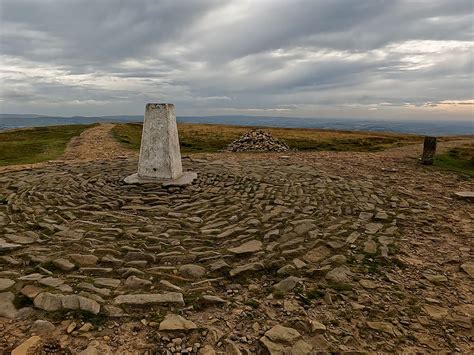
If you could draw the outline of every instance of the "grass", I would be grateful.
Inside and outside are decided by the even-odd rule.
[[[436,155],[434,159],[434,165],[442,169],[447,170],[453,171],[459,173],[472,177],[474,177],[474,144],[467,144],[452,149],[447,152],[443,154]]]
[[[40,127],[0,132],[0,166],[19,164],[30,164],[55,159],[62,155],[69,141],[76,136],[94,125],[66,125],[62,126],[58,126]]]
[[[328,285],[328,287],[338,292],[345,292],[352,291],[352,285],[348,283],[339,282],[337,283],[333,283]]]
[[[369,132],[358,132],[314,129],[276,128],[264,128],[275,137],[286,141],[290,148],[304,151],[379,151],[384,149],[423,141],[420,136],[391,133]],[[181,149],[183,153],[204,152],[216,152],[226,147],[229,143],[238,138],[253,127],[201,124],[179,124],[178,127]],[[112,131],[115,138],[128,148],[139,149],[140,145],[142,124],[121,124],[114,127]]]
[[[91,323],[95,327],[103,326],[108,320],[106,315],[101,313],[97,314],[93,314],[89,312],[81,310],[69,310],[64,309],[48,313],[48,317],[53,321],[57,322],[62,321],[69,318],[73,320],[86,323],[87,322]]]

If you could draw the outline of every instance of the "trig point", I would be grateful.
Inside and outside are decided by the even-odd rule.
[[[129,184],[150,183],[156,182],[161,183],[165,186],[182,185],[190,184],[198,175],[193,172],[183,172],[182,167],[178,134],[174,104],[166,104],[148,103],[146,109],[144,119],[138,168],[138,172],[125,178],[124,181]]]

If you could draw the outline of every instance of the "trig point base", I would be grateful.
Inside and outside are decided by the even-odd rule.
[[[142,135],[140,153],[138,167],[138,172],[125,178],[124,182],[128,184],[153,183],[160,183],[164,186],[173,186],[186,185],[192,183],[197,178],[197,174],[193,172],[183,172],[182,167],[174,104],[162,104],[150,103],[146,105]]]

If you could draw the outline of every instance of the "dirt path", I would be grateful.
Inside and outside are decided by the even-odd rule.
[[[106,123],[108,124],[102,124],[87,130],[77,137],[73,138],[67,147],[64,155],[59,159],[64,160],[107,160],[132,156],[136,154],[136,153],[123,147],[113,138],[111,130],[114,126],[114,124]]]

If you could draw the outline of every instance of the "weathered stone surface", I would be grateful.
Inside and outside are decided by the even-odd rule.
[[[200,278],[205,275],[206,271],[207,270],[203,267],[198,265],[192,264],[185,264],[187,265],[182,265],[178,270],[180,274],[184,276],[192,279],[196,279]]]
[[[326,326],[323,324],[317,321],[313,320],[309,320],[310,328],[310,332],[313,334],[322,334],[326,332]]]
[[[385,322],[369,322],[368,320],[367,325],[370,329],[371,329],[375,330],[389,334],[393,336],[395,335],[393,325],[389,323]]]
[[[359,284],[363,287],[367,289],[375,289],[377,288],[377,284],[370,280],[364,279],[360,280],[359,279]]]
[[[380,231],[383,227],[383,224],[379,223],[370,223],[366,225],[366,228],[365,233],[370,234],[375,234]]]
[[[97,351],[97,347],[93,345],[89,345],[87,348],[77,354],[80,355],[98,355],[100,354],[98,350]]]
[[[62,296],[61,299],[62,308],[67,309],[76,310],[80,308],[79,300],[79,296],[77,295],[64,295],[66,296]]]
[[[464,263],[460,266],[462,270],[468,274],[471,278],[474,278],[474,262],[466,262],[468,263]]]
[[[429,305],[427,304],[422,306],[423,309],[431,318],[439,320],[444,319],[448,314],[448,309],[446,308],[434,305]]]
[[[338,283],[342,283],[349,282],[351,279],[351,273],[348,267],[344,266],[339,266],[341,267],[337,267],[330,271],[326,274],[326,279],[331,282]]]
[[[269,330],[265,333],[265,337],[276,343],[291,344],[295,342],[301,338],[301,334],[297,330],[279,325],[276,325]]]
[[[377,246],[376,242],[371,239],[370,239],[364,243],[364,252],[368,254],[376,254],[377,252]]]
[[[218,260],[210,265],[210,268],[209,268],[211,272],[228,270],[229,269],[231,268],[230,265],[223,260]]]
[[[250,263],[240,266],[239,266],[229,271],[230,276],[234,277],[242,273],[263,270],[265,266],[261,263]]]
[[[172,292],[161,294],[135,294],[123,295],[117,296],[113,301],[118,304],[139,305],[164,304],[173,304],[184,305],[184,301],[182,293]]]
[[[252,253],[260,251],[262,248],[262,242],[257,240],[251,240],[237,247],[231,248],[227,250],[230,252],[236,254],[241,254]]]
[[[225,304],[230,303],[220,297],[211,295],[203,295],[200,300],[202,303],[211,304]]]
[[[211,345],[206,345],[200,349],[199,350],[198,355],[216,355],[216,351],[214,349]]]
[[[182,288],[178,286],[173,284],[170,282],[166,280],[160,280],[160,284],[164,286],[165,288],[170,289],[176,291],[182,291]]]
[[[142,279],[132,275],[127,278],[124,283],[125,287],[133,289],[139,288],[143,288],[147,286],[149,286],[153,283],[151,281]]]
[[[29,353],[40,343],[41,339],[39,336],[32,336],[17,347],[16,348],[12,350],[11,355],[25,355]]]
[[[31,299],[34,299],[39,293],[43,291],[43,289],[35,286],[33,285],[27,285],[23,287],[20,292],[25,296]]]
[[[117,318],[125,316],[125,315],[124,311],[120,308],[112,305],[106,305],[103,307],[105,312],[108,316],[113,318]]]
[[[317,263],[322,261],[327,258],[331,255],[331,250],[324,246],[321,246],[309,251],[304,257],[305,260],[312,263]]]
[[[62,307],[62,295],[50,294],[52,293],[46,292],[42,292],[35,297],[34,301],[34,305],[38,308],[48,311],[56,311],[61,309]]]
[[[75,254],[71,254],[69,257],[80,266],[95,266],[99,258],[94,255],[88,254],[90,255]]]
[[[23,281],[37,281],[43,278],[44,276],[38,273],[32,273],[34,274],[29,274],[18,278],[18,280]]]
[[[301,334],[297,330],[277,325],[266,332],[264,336],[260,338],[260,342],[270,355],[295,354],[310,354],[313,347],[301,339]]]
[[[63,284],[64,284],[64,280],[58,278],[50,277],[45,277],[47,278],[42,278],[37,282],[39,283],[46,286],[53,287],[57,287]]]
[[[23,246],[19,244],[6,242],[5,240],[0,238],[0,252],[10,251],[18,249],[22,247]]]
[[[474,191],[459,191],[454,193],[455,195],[456,196],[460,198],[474,200]]]
[[[173,331],[190,330],[197,329],[197,328],[196,324],[191,321],[187,320],[181,316],[174,314],[169,314],[167,315],[166,315],[164,320],[160,323],[159,328],[160,331]]]
[[[0,291],[3,291],[9,288],[15,284],[15,281],[8,279],[4,278],[0,278]]]
[[[41,335],[46,335],[50,334],[55,330],[55,326],[50,322],[45,320],[36,320],[32,325],[30,329],[30,332]]]
[[[35,242],[35,239],[30,237],[20,235],[10,234],[5,234],[7,235],[3,236],[11,242],[17,244],[31,244]]]
[[[295,287],[299,280],[299,278],[292,276],[290,276],[283,280],[282,280],[273,286],[275,290],[285,293],[289,292],[290,291]]]
[[[79,302],[79,308],[83,311],[89,312],[93,314],[98,314],[100,311],[100,304],[94,300],[84,297],[78,296]]]
[[[433,283],[437,284],[447,282],[448,280],[448,278],[446,276],[437,274],[425,273],[422,275],[428,280]]]
[[[310,231],[315,229],[315,225],[312,223],[308,222],[297,225],[294,229],[295,233],[299,235],[302,235],[309,232]]]
[[[59,269],[63,271],[69,271],[73,269],[74,269],[75,265],[68,260],[63,258],[59,258],[54,260],[53,259],[53,264]]]
[[[106,278],[95,278],[93,282],[94,282],[95,285],[99,286],[115,288],[119,287],[120,283],[121,285],[121,281],[120,279]]]
[[[17,311],[13,303],[14,298],[15,298],[13,293],[11,292],[2,292],[4,293],[0,293],[0,317],[4,317],[6,318],[13,319],[17,315]]]

